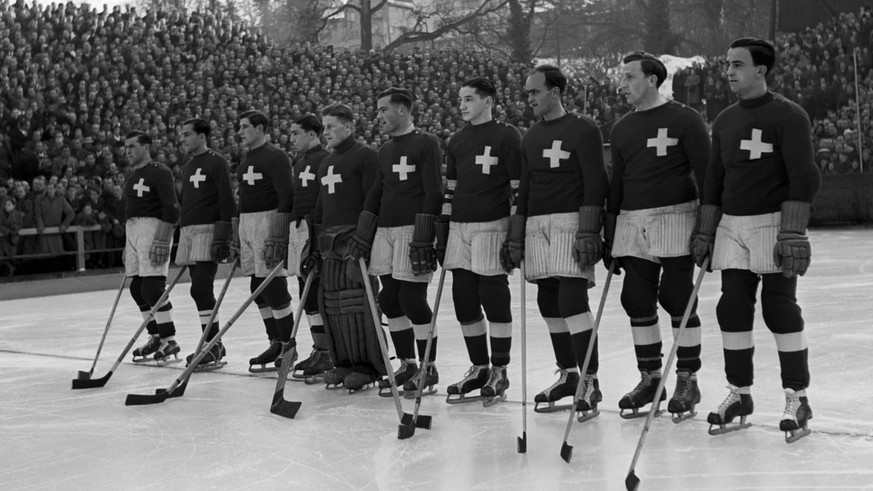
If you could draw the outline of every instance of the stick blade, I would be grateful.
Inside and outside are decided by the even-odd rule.
[[[398,439],[402,440],[407,439],[413,436],[415,432],[415,425],[410,422],[410,424],[405,424],[401,423],[398,427]]]
[[[292,401],[287,401],[283,399],[272,404],[270,409],[271,413],[291,419],[294,419],[302,404],[302,402]]]
[[[156,394],[152,395],[144,394],[128,394],[125,401],[126,406],[146,405],[162,403],[169,397],[167,392],[160,392],[156,391]]]
[[[429,430],[431,429],[432,419],[431,415],[419,415],[415,422],[415,427]]]
[[[76,379],[72,380],[72,390],[104,387],[113,373],[110,371],[103,377],[96,379],[89,379],[85,380],[81,379]]]
[[[405,412],[401,418],[401,425],[408,425],[413,424],[414,419],[412,414],[406,413]]]
[[[561,456],[565,462],[570,463],[572,458],[573,446],[569,444],[565,441],[562,446],[560,453]]]
[[[526,431],[522,433],[524,434],[520,437],[517,437],[517,453],[526,453],[527,447]]]
[[[640,480],[635,474],[634,470],[631,470],[628,474],[625,481],[627,491],[635,491],[639,488]]]

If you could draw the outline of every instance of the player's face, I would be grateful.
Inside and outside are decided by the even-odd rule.
[[[527,95],[527,100],[532,109],[535,116],[538,119],[551,110],[555,104],[556,95],[558,88],[549,89],[546,85],[545,74],[536,72],[528,77],[525,84],[525,92]]]
[[[135,166],[142,164],[148,161],[149,157],[149,145],[144,145],[138,142],[137,137],[126,139],[125,144],[125,153],[130,163]]]
[[[259,138],[263,133],[252,125],[246,117],[240,120],[238,135],[241,137],[241,144],[246,148],[251,148],[255,145]]]
[[[352,134],[351,127],[351,123],[345,123],[335,116],[325,116],[323,119],[324,128],[323,133],[327,148],[332,149],[341,143]]]
[[[203,148],[206,146],[205,135],[202,135],[195,132],[192,124],[188,124],[183,126],[180,137],[182,149],[188,154],[192,154]]]
[[[377,121],[379,122],[381,134],[390,135],[399,130],[404,116],[401,112],[402,105],[398,104],[391,104],[389,95],[378,100],[377,105]]]
[[[304,152],[310,149],[314,145],[313,141],[312,132],[307,132],[299,124],[292,124],[289,133],[289,140],[293,149],[300,152]]]
[[[762,81],[766,72],[766,67],[762,65],[758,67],[754,65],[751,54],[747,48],[729,48],[727,55],[727,70],[726,72],[730,88],[732,92],[741,96],[754,90]]]
[[[633,106],[638,106],[650,93],[653,89],[657,90],[654,80],[657,78],[653,75],[647,75],[642,71],[641,61],[633,61],[624,65],[622,69],[622,77],[618,89],[619,94],[625,96],[627,103]]]
[[[474,121],[481,117],[486,111],[490,111],[490,106],[488,103],[488,97],[481,97],[473,87],[462,87],[459,91],[459,107],[463,121]]]

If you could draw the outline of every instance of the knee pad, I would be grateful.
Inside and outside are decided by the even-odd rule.
[[[147,303],[141,292],[142,284],[142,277],[138,276],[134,276],[131,280],[129,285],[129,289],[131,296],[137,305],[141,307],[148,304]]]
[[[670,315],[674,317],[683,315],[690,295],[693,290],[693,281],[694,263],[689,255],[675,258],[662,258],[663,271],[658,296],[659,302]],[[696,311],[696,302],[692,312]]]
[[[319,312],[317,297],[317,294],[319,286],[319,276],[314,275],[306,299],[302,298],[303,292],[305,285],[305,280],[301,278],[299,282],[300,300],[304,305],[304,310],[307,315],[312,315]]]
[[[716,308],[717,318],[722,331],[731,332],[738,332],[751,331],[753,327],[758,279],[756,274],[743,270],[723,270],[722,275],[722,295]]]
[[[198,263],[189,269],[191,279],[190,294],[196,305],[199,311],[210,310],[215,306],[215,299],[213,291],[213,285],[217,264],[213,263]],[[211,264],[215,268],[210,268]]]
[[[558,303],[561,317],[565,318],[584,313],[589,312],[590,310],[588,298],[588,280],[584,278],[568,278],[564,277],[559,279]]]
[[[380,281],[382,288],[378,295],[378,304],[383,313],[389,318],[395,318],[404,315],[399,299],[400,289],[400,285],[399,280],[394,279],[389,275],[380,276]]]
[[[545,318],[561,318],[558,302],[558,278],[546,278],[537,281],[538,290],[537,291],[537,302],[540,313]]]
[[[408,317],[411,323],[420,325],[430,323],[432,316],[432,312],[430,307],[427,302],[427,283],[417,283],[404,281],[400,281],[400,288],[398,298],[402,312]]]
[[[796,300],[796,292],[797,276],[790,279],[783,277],[780,273],[765,276],[763,283],[761,296],[762,310],[762,315],[767,326],[775,334],[785,334],[803,331],[804,323],[801,312]]]
[[[507,275],[497,275],[495,276],[481,276],[479,286],[479,297],[487,317],[490,322],[497,323],[512,323],[511,306],[511,296],[509,288]]]
[[[287,288],[287,279],[284,277],[277,277],[279,276],[273,278],[267,286],[263,290],[261,295],[270,307],[275,310],[287,308],[291,302],[291,298]]]
[[[140,291],[143,298],[149,306],[154,307],[163,294],[166,287],[166,277],[160,276],[143,277],[142,279]],[[170,304],[168,300],[166,304]],[[164,310],[163,306],[160,310]]]
[[[477,276],[470,271],[461,269],[452,270],[452,290],[453,302],[457,320],[463,324],[470,324],[480,319],[482,316],[478,291]]]

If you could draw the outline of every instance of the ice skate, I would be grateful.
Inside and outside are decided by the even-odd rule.
[[[555,402],[566,397],[573,397],[579,382],[579,375],[574,367],[571,372],[559,366],[559,370],[555,372],[560,374],[558,380],[552,385],[535,396],[535,406],[534,411],[540,413],[550,413],[570,409],[573,404],[556,405]],[[541,404],[547,404],[547,407],[541,407]]]
[[[286,354],[291,352],[289,363],[293,366],[297,359],[296,343],[290,341],[288,342],[281,342],[281,351],[274,361],[274,365],[277,370],[281,369],[282,364],[286,362],[286,359],[290,356]]]
[[[716,411],[709,414],[707,420],[710,425],[709,432],[710,435],[718,435],[747,428],[752,424],[746,422],[747,416],[752,414],[754,409],[753,401],[749,392],[749,387],[741,388],[731,385],[727,385],[730,393],[727,397],[719,406]],[[740,423],[729,425],[736,417],[740,417]]]
[[[380,380],[381,376],[377,374],[358,372],[353,371],[344,377],[343,384],[349,393],[353,393],[363,391],[374,387],[376,382]]]
[[[438,391],[433,387],[439,382],[439,374],[434,362],[423,364],[425,368],[424,381],[424,389],[421,394],[422,396],[433,395]],[[403,385],[404,393],[404,397],[408,399],[415,399],[418,395],[418,385],[420,381],[420,375],[417,371],[414,376],[408,380]]]
[[[677,424],[696,416],[696,404],[700,402],[701,396],[698,386],[696,375],[689,370],[682,369],[677,371],[677,378],[675,391],[668,404],[668,411],[671,413],[673,422]]]
[[[656,373],[641,371],[641,380],[633,390],[623,396],[618,405],[621,410],[619,415],[625,419],[631,419],[648,416],[648,411],[642,412],[638,410],[648,404],[652,404],[650,410],[655,409],[660,403],[666,399],[666,394],[662,391],[658,404],[653,404],[655,393],[661,380],[661,375]],[[656,417],[664,411],[659,409],[655,415]],[[625,410],[630,410],[630,413],[625,413]]]
[[[341,388],[344,386],[344,379],[353,371],[347,367],[335,367],[325,372],[324,377],[325,388],[329,390],[333,390]]]
[[[307,379],[306,373],[308,369],[312,372],[309,376],[323,375],[323,373],[334,366],[330,360],[328,351],[315,348],[314,347],[308,358],[299,362],[293,367],[292,376],[294,379],[303,380]],[[326,356],[328,365],[329,366],[325,366],[325,362],[321,359]],[[314,368],[314,370],[309,369]]]
[[[154,360],[157,365],[164,366],[169,364],[181,362],[181,360],[178,355],[181,352],[180,347],[175,340],[166,340],[162,339],[160,348],[154,353]]]
[[[583,385],[580,397],[576,404],[577,417],[577,421],[582,423],[594,418],[599,415],[598,403],[602,401],[602,394],[599,387],[599,381],[594,374],[586,374],[581,381]]]
[[[313,359],[316,355],[317,349],[313,348],[308,358],[295,364],[290,373],[293,379],[304,379],[303,372],[311,363]]]
[[[779,425],[780,430],[785,431],[785,439],[786,443],[792,443],[810,434],[811,430],[809,430],[807,423],[813,417],[812,412],[807,399],[805,390],[795,391],[789,388],[784,389],[786,400],[786,405],[785,410]]]
[[[418,366],[415,360],[402,360],[399,368],[394,373],[394,378],[399,394],[404,395],[403,387],[405,383],[415,375],[418,370]],[[392,397],[390,378],[386,378],[380,381],[379,386],[379,395],[383,397]]]
[[[195,368],[194,372],[200,372],[216,370],[221,368],[228,363],[222,359],[226,356],[226,351],[222,342],[217,342],[204,356]],[[186,357],[186,367],[191,365],[192,362],[196,355],[192,353]]]
[[[249,370],[252,373],[260,373],[276,371],[278,369],[274,366],[271,366],[276,360],[282,352],[282,343],[277,339],[272,339],[270,343],[269,347],[261,354],[248,360],[250,365]]]
[[[151,334],[147,342],[141,347],[134,349],[132,353],[134,363],[139,363],[151,361],[149,356],[157,352],[161,345],[161,337],[157,334]]]
[[[490,376],[486,385],[481,390],[481,395],[484,400],[483,407],[489,407],[498,403],[505,401],[506,397],[505,391],[510,385],[506,371],[506,367],[493,367],[490,371]]]
[[[328,350],[316,350],[311,357],[309,366],[304,369],[302,373],[305,382],[310,385],[323,381],[327,371],[333,368],[333,362]]]
[[[473,365],[468,370],[463,378],[458,382],[450,385],[446,388],[447,394],[446,403],[451,404],[461,404],[479,401],[484,399],[483,395],[468,397],[467,394],[477,389],[481,389],[489,380],[489,375],[490,371],[488,365]]]

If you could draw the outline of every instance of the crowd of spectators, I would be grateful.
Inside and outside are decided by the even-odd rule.
[[[357,116],[357,138],[376,147],[385,140],[375,121],[375,93],[388,86],[406,86],[414,91],[416,125],[446,139],[463,124],[455,102],[460,81],[478,75],[493,78],[499,91],[497,117],[525,130],[535,123],[522,88],[529,66],[495,59],[479,51],[338,52],[324,45],[276,46],[255,30],[218,12],[142,11],[126,7],[98,10],[86,4],[61,3],[43,4],[0,0],[0,203],[0,274],[10,274],[13,254],[45,254],[75,250],[71,234],[16,237],[17,229],[77,225],[100,225],[102,229],[87,236],[91,250],[123,246],[122,187],[129,170],[123,150],[124,134],[137,128],[153,135],[153,158],[169,166],[179,176],[186,159],[177,141],[181,122],[194,116],[205,118],[213,128],[210,147],[227,156],[234,169],[243,156],[234,128],[240,113],[255,107],[271,117],[271,141],[289,152],[288,125],[299,116],[338,101],[350,105]],[[813,117],[817,155],[823,172],[850,172],[859,168],[852,47],[859,49],[859,89],[865,166],[873,143],[873,128],[870,124],[873,101],[873,60],[869,45],[873,22],[870,10],[862,9],[860,14],[844,14],[808,30],[779,39],[780,62],[773,76],[772,88],[801,103]],[[616,93],[619,55],[579,61],[565,95],[567,107],[598,120],[607,135],[610,124],[630,109]],[[701,111],[709,121],[733,100],[724,78],[724,57],[714,57],[674,75],[673,97]],[[89,255],[89,267],[118,266],[118,254],[98,253]]]

